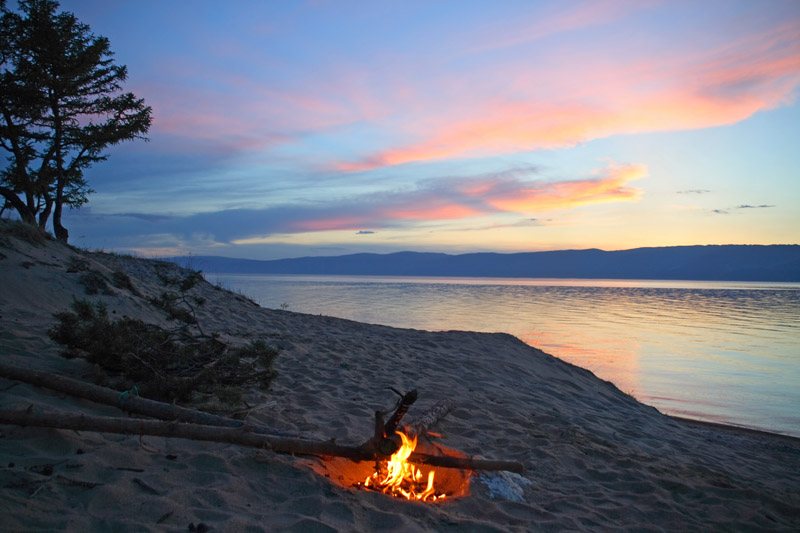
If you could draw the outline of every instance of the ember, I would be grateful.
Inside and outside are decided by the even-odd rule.
[[[407,460],[417,447],[417,437],[410,438],[402,432],[396,432],[401,437],[402,443],[399,450],[393,454],[387,462],[378,464],[378,470],[364,480],[361,486],[365,488],[373,488],[396,497],[404,498],[410,500],[435,501],[445,497],[445,493],[435,494],[434,481],[435,473],[432,469],[428,471],[427,476],[423,475],[420,469],[411,464]]]

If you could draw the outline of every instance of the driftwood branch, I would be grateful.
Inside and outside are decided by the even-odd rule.
[[[454,409],[456,404],[454,400],[448,398],[437,403],[423,415],[415,419],[408,424],[414,433],[419,434],[435,425],[440,420]]]
[[[0,424],[31,426],[125,434],[147,435],[227,443],[270,450],[274,452],[297,455],[334,456],[344,457],[356,461],[375,460],[376,452],[370,448],[338,445],[331,441],[316,441],[258,434],[244,427],[233,428],[152,420],[95,416],[62,412],[36,413],[29,410],[0,411]],[[480,470],[505,470],[522,473],[522,463],[511,461],[496,461],[472,458],[462,458],[413,453],[408,460],[415,464],[452,468]]]
[[[316,441],[302,438],[271,428],[143,398],[55,374],[0,363],[0,376],[47,388],[100,403],[119,407],[124,411],[158,419],[165,422],[147,420],[89,416],[64,413],[44,414],[21,411],[0,411],[0,423],[116,433],[162,436],[230,443],[272,450],[276,452],[300,455],[339,456],[358,461],[386,458],[397,449],[398,443],[386,437],[386,429],[393,423],[398,424],[416,398],[416,389],[406,394],[390,420],[384,425],[382,416],[376,416],[375,437],[360,446],[341,446],[328,441]],[[517,462],[438,456],[415,453],[408,459],[416,464],[465,469],[506,470],[521,473],[522,465]],[[417,432],[432,426],[455,407],[453,400],[446,400],[436,405],[424,415],[410,424]]]
[[[127,412],[168,421],[179,421],[213,426],[243,428],[258,434],[298,437],[297,435],[235,419],[229,418],[139,397],[135,394],[123,393],[82,381],[55,374],[0,363],[0,376],[24,382],[103,404],[115,406]]]

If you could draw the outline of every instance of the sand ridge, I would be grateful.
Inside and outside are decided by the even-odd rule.
[[[387,387],[421,391],[410,417],[445,398],[454,398],[458,407],[436,426],[446,445],[472,455],[521,461],[526,469],[522,476],[494,473],[473,478],[471,496],[434,505],[399,501],[380,494],[339,488],[308,467],[321,459],[289,457],[236,446],[171,439],[0,426],[0,526],[3,530],[184,531],[201,523],[217,531],[573,531],[620,530],[659,531],[800,530],[800,447],[799,440],[680,422],[640,403],[589,372],[559,360],[504,334],[416,331],[262,308],[245,298],[204,282],[197,290],[207,302],[198,312],[203,326],[235,344],[262,338],[281,350],[275,364],[278,375],[268,391],[248,391],[246,402],[261,406],[247,420],[314,438],[358,445],[372,430],[374,409],[390,407],[394,397]],[[55,322],[52,313],[67,310],[73,298],[87,298],[79,273],[67,271],[79,261],[110,279],[114,271],[125,271],[139,294],[120,288],[88,298],[105,301],[113,315],[163,321],[146,299],[162,290],[153,261],[77,250],[49,241],[39,245],[16,238],[4,228],[0,264],[0,351],[5,362],[91,380],[87,364],[62,358],[45,331]],[[121,417],[120,410],[0,378],[0,409],[37,406]]]

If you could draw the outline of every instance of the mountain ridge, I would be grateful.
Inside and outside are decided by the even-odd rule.
[[[633,248],[628,250],[610,251],[592,249],[510,253],[480,252],[455,255],[437,252],[395,252],[386,254],[362,253],[334,256],[314,256],[273,260],[241,259],[218,256],[182,256],[162,259],[199,268],[209,273],[343,275],[448,276],[457,277],[559,278],[751,281],[777,281],[800,282],[800,245],[788,245],[707,245]]]

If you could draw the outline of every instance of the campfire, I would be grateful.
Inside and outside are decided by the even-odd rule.
[[[43,412],[32,408],[14,411],[0,409],[0,423],[31,427],[47,427],[73,430],[160,436],[229,443],[298,456],[313,456],[323,459],[310,465],[314,470],[342,487],[377,492],[413,501],[438,502],[468,495],[470,478],[476,470],[503,470],[521,473],[524,465],[516,461],[484,459],[468,455],[433,442],[437,435],[428,430],[456,406],[452,401],[440,402],[420,418],[400,428],[400,421],[417,396],[416,389],[403,395],[389,421],[384,423],[383,412],[376,412],[374,435],[360,446],[340,445],[332,439],[322,441],[283,435],[275,429],[138,397],[62,376],[0,363],[0,376],[29,383],[90,400],[119,407],[128,412],[161,420],[125,417],[94,416],[52,410]]]
[[[425,456],[427,461],[434,457],[444,461],[469,461],[466,455],[456,450],[432,443],[427,432],[422,435],[409,437],[404,431],[399,431],[400,438],[403,442],[400,449],[389,457],[384,459],[357,462],[343,457],[329,457],[311,464],[312,468],[319,474],[326,476],[335,484],[344,488],[384,493],[390,496],[413,501],[440,502],[469,495],[470,479],[475,471],[466,463],[463,468],[445,467],[414,463],[409,460],[419,456]]]
[[[398,428],[400,420],[418,396],[416,389],[402,396],[392,416],[384,424],[383,413],[375,412],[375,434],[359,448],[370,451],[371,460],[354,461],[352,457],[330,457],[312,464],[313,469],[341,487],[384,493],[391,496],[412,501],[435,502],[469,495],[470,479],[476,469],[516,469],[519,465],[515,463],[474,459],[459,451],[441,445],[432,440],[441,436],[428,430],[455,406],[451,401],[440,402],[417,420]]]
[[[435,472],[431,468],[425,477],[419,468],[408,462],[408,458],[417,447],[417,437],[409,438],[404,432],[396,432],[401,438],[402,443],[399,450],[393,454],[387,462],[385,469],[378,462],[378,469],[371,476],[367,477],[361,486],[365,488],[373,488],[396,497],[402,497],[410,500],[435,501],[447,496],[443,493],[437,495],[434,488]],[[385,474],[380,470],[385,470]]]

